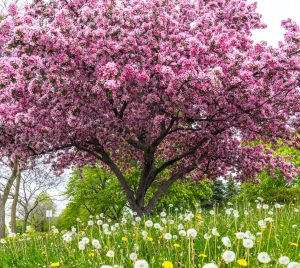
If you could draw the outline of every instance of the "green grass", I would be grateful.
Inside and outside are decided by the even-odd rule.
[[[71,235],[72,241],[68,243],[64,241],[63,236],[66,231],[46,233],[32,233],[7,239],[0,244],[0,267],[29,267],[53,267],[59,263],[59,267],[100,267],[104,264],[120,267],[134,267],[135,262],[129,258],[129,253],[137,253],[137,259],[144,259],[149,263],[149,267],[155,268],[160,267],[201,267],[206,263],[214,262],[220,267],[243,267],[236,261],[242,259],[247,262],[247,267],[286,267],[286,265],[280,265],[278,259],[281,255],[288,256],[291,261],[300,262],[300,214],[298,205],[289,204],[281,208],[276,208],[271,204],[268,209],[257,209],[255,204],[228,205],[227,207],[214,209],[215,216],[208,210],[199,210],[194,212],[194,217],[187,218],[188,212],[167,207],[166,218],[159,215],[153,215],[137,221],[130,215],[113,230],[110,228],[116,224],[98,216],[93,218],[94,226],[89,226],[85,223],[78,222],[77,231]],[[237,239],[236,232],[247,232],[254,242],[254,247],[247,250],[243,245],[243,240]],[[197,231],[197,235],[194,239],[180,236],[178,227],[181,223],[185,231],[192,228]],[[226,249],[235,252],[236,258],[233,262],[226,264],[221,255]],[[267,252],[272,260],[268,264],[263,264],[258,261],[257,256],[259,252]],[[83,251],[78,248],[78,243],[84,236],[90,240]],[[109,225],[110,234],[103,232],[103,225],[97,225],[97,218]],[[266,222],[266,228],[261,229],[257,222],[266,218],[272,218],[273,222]],[[146,227],[144,222],[150,219],[154,223],[159,223],[162,228]],[[235,218],[232,213],[228,216],[224,210],[231,208],[239,212],[239,217]],[[231,247],[224,246],[221,239],[226,236],[230,238]],[[91,244],[92,239],[99,240],[101,248],[97,249]],[[176,236],[169,240],[164,239],[166,232]],[[114,250],[114,258],[105,256],[109,250]],[[209,240],[204,239],[205,234],[212,235]],[[212,227],[217,228],[217,233],[212,234]]]

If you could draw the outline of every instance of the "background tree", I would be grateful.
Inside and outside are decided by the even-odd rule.
[[[36,205],[35,203],[34,208],[31,212],[28,217],[28,221],[33,228],[33,229],[37,231],[42,232],[48,231],[49,226],[47,225],[49,224],[48,219],[46,216],[46,210],[52,210],[54,215],[56,208],[56,207],[53,200],[52,199],[46,192],[41,192],[43,193],[40,193],[36,200]],[[23,229],[23,233],[25,224],[24,222]]]
[[[49,191],[57,188],[62,182],[62,178],[55,176],[49,166],[37,163],[29,169],[23,171],[21,175],[20,186],[20,191],[18,201],[19,206],[18,211],[23,220],[23,232],[26,232],[26,227],[30,218],[31,218],[31,214],[38,212],[41,213],[41,210],[46,206],[53,203],[52,197],[50,197],[48,193]],[[40,215],[37,217],[40,218]],[[49,201],[51,198],[51,202]]]
[[[11,219],[10,223],[11,227],[11,231],[14,233],[17,233],[17,207],[19,199],[20,186],[21,180],[21,172],[19,169],[19,173],[18,171],[15,181],[15,187],[14,191],[12,204],[11,207]]]
[[[272,171],[264,171],[258,175],[256,181],[244,183],[241,186],[242,191],[240,196],[237,198],[241,199],[245,198],[251,201],[255,200],[259,196],[263,198],[268,202],[294,202],[295,200],[299,200],[300,187],[299,178],[299,173],[295,176],[294,180],[290,181],[285,180],[284,174],[280,170],[276,169]],[[273,155],[279,155],[285,158],[287,162],[292,162],[296,167],[300,167],[300,153],[299,149],[286,145],[280,141],[275,144],[267,144],[268,148],[273,151]]]
[[[260,15],[255,12],[256,4],[248,4],[243,0],[213,1],[166,0],[144,1],[129,0],[119,1],[39,1],[21,14],[15,5],[9,8],[9,13],[0,26],[0,113],[1,131],[0,140],[4,154],[13,153],[23,156],[52,153],[61,169],[68,166],[94,165],[100,161],[114,173],[122,187],[131,208],[141,214],[149,213],[173,183],[188,176],[196,179],[226,177],[234,173],[241,180],[254,179],[256,174],[266,168],[282,170],[286,178],[292,179],[297,171],[280,156],[275,156],[265,145],[246,146],[245,141],[261,140],[265,143],[280,141],[296,146],[298,138],[296,134],[299,127],[299,55],[300,49],[299,26],[290,20],[283,21],[282,25],[286,30],[284,41],[279,43],[278,48],[268,46],[264,43],[254,44],[251,38],[251,30],[266,27],[260,21]],[[137,165],[140,171],[137,188],[132,189],[124,174]],[[165,170],[169,175],[148,200],[147,194]]]
[[[233,177],[231,177],[226,184],[225,189],[225,194],[224,199],[228,201],[234,199],[240,192],[241,191],[240,186],[237,182]]]
[[[67,229],[78,224],[76,220],[78,217],[84,221],[88,221],[91,215],[98,215],[102,212],[105,217],[116,221],[120,220],[124,212],[128,211],[129,205],[126,196],[115,175],[99,167],[93,168],[85,167],[82,169],[78,169],[73,172],[68,183],[66,194],[70,201],[65,209],[58,218],[56,225],[61,228]],[[212,196],[212,183],[208,180],[203,180],[196,182],[190,178],[180,181],[178,181],[171,186],[164,197],[160,199],[155,209],[156,213],[169,208],[170,203],[174,207],[192,210],[204,200],[209,200]],[[141,172],[137,169],[133,169],[130,173],[126,174],[126,179],[132,183],[131,188],[138,187],[138,182]],[[156,190],[156,188],[150,190],[149,199]],[[156,183],[164,183],[162,179],[161,181]],[[159,188],[159,184],[154,186]]]
[[[18,175],[19,168],[19,164],[17,160],[13,160],[6,158],[7,159],[2,159],[0,163],[1,165],[0,187],[0,238],[6,237],[5,236],[5,230],[6,224],[5,226],[6,210],[6,203],[9,197],[10,191],[16,178]]]
[[[79,210],[83,208],[91,215],[99,214],[100,212],[105,214],[105,216],[115,220],[119,220],[123,209],[127,202],[126,196],[124,194],[122,187],[120,186],[116,177],[109,172],[98,167],[94,168],[85,167],[81,170],[79,169],[74,171],[68,183],[66,194],[70,199],[71,204],[67,206],[72,206],[73,209]]]

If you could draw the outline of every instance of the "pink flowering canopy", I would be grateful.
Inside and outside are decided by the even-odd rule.
[[[157,201],[173,182],[188,175],[198,180],[207,177],[227,176],[233,173],[241,180],[253,179],[255,174],[266,168],[279,169],[291,180],[297,170],[262,144],[280,140],[292,147],[298,144],[300,101],[299,83],[300,79],[300,27],[290,20],[283,21],[282,25],[286,30],[285,39],[277,48],[269,46],[264,42],[256,44],[251,40],[251,30],[267,27],[260,21],[261,15],[255,12],[256,4],[249,4],[244,0],[118,0],[64,0],[46,1],[40,0],[20,13],[14,4],[7,9],[9,13],[0,23],[0,113],[2,154],[13,154],[24,157],[48,154],[54,155],[59,168],[102,162],[115,173],[124,189],[132,208],[142,214],[151,210]],[[143,203],[147,190],[165,169],[169,175],[147,205]],[[135,165],[142,171],[137,191],[129,187],[124,174]]]

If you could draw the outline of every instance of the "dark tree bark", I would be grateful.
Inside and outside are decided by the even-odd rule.
[[[26,233],[27,224],[28,222],[29,214],[30,213],[26,212],[25,213],[23,221],[23,224],[22,233]]]
[[[20,171],[19,171],[16,178],[16,184],[15,191],[12,204],[11,211],[11,228],[12,232],[16,233],[17,232],[16,215],[17,208],[19,196],[20,184],[21,179],[21,175]]]

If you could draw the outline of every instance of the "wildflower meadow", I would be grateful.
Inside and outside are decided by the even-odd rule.
[[[224,208],[215,207],[211,210],[203,210],[199,208],[193,212],[180,209],[172,206],[158,214],[143,218],[137,216],[133,213],[128,212],[120,222],[113,222],[102,215],[91,215],[89,222],[82,222],[78,217],[77,225],[68,230],[59,230],[53,226],[51,232],[47,233],[30,232],[23,235],[14,235],[0,241],[0,256],[2,267],[107,267],[133,267],[137,268],[158,267],[168,268],[183,267],[201,267],[205,268],[224,267],[284,267],[293,268],[300,267],[300,211],[298,204],[266,204],[257,199],[256,203],[234,204],[229,202]]]

